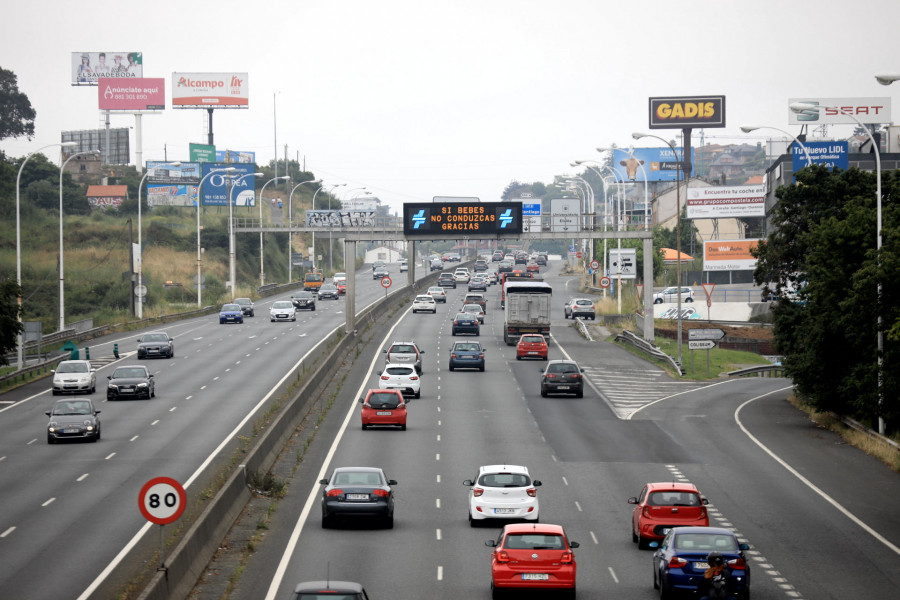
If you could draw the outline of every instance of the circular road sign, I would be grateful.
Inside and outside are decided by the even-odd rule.
[[[600,264],[599,261],[595,260],[591,260],[590,265],[589,265],[591,269],[596,270],[600,268]]]
[[[147,287],[144,285],[139,285],[135,286],[134,291],[135,296],[142,297],[147,295]]]
[[[385,277],[381,278],[381,286],[385,288],[389,288],[392,284],[392,280],[388,277]]]
[[[149,480],[141,489],[139,496],[139,507],[141,512],[146,519],[156,524],[163,525],[176,521],[183,513],[186,507],[186,494],[181,484],[172,478],[161,476]]]
[[[579,259],[583,258],[583,253],[579,251],[579,252],[576,253],[576,257]]]
[[[611,281],[609,277],[605,276],[602,276],[599,281],[599,285],[603,288],[607,288],[611,285]]]

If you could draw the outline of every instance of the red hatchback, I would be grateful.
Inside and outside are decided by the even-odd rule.
[[[539,334],[527,334],[521,336],[516,348],[516,359],[521,360],[527,358],[539,358],[543,360],[548,360],[548,345],[543,335]]]
[[[638,543],[641,548],[646,547],[650,541],[662,540],[671,528],[685,526],[709,526],[709,518],[706,507],[708,500],[701,495],[696,486],[689,483],[663,482],[665,483],[649,483],[645,485],[639,497],[629,498],[628,503],[635,505],[632,516],[632,541]]]
[[[570,542],[561,526],[541,523],[525,524],[509,524],[502,529],[498,538],[484,542],[486,546],[494,548],[491,561],[492,578],[491,582],[492,598],[499,598],[507,590],[528,588],[533,589],[554,589],[564,591],[564,598],[576,598],[576,563],[573,550],[580,545],[576,542]]]
[[[402,430],[406,431],[407,419],[406,404],[401,392],[395,389],[370,389],[365,399],[359,399],[362,405],[361,418],[361,429],[365,430],[372,426],[398,426]]]

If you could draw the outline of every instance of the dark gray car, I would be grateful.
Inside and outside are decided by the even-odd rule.
[[[162,357],[166,358],[170,358],[174,357],[174,353],[175,341],[165,332],[149,332],[138,338],[137,359]]]
[[[135,398],[150,398],[155,396],[155,384],[154,377],[145,366],[139,365],[132,366],[121,366],[115,369],[112,375],[108,376],[107,400]]]
[[[95,409],[90,399],[81,399],[77,400],[58,400],[52,410],[44,413],[50,418],[47,429],[47,439],[49,445],[65,439],[80,439],[95,442],[101,438],[101,425],[99,415],[101,411]]]

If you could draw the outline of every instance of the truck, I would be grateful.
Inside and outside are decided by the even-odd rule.
[[[552,288],[548,283],[541,281],[516,280],[505,282],[503,292],[505,297],[504,312],[504,340],[507,345],[515,345],[523,334],[542,334],[550,343],[551,302]]]
[[[324,279],[322,273],[314,271],[306,274],[304,280],[304,290],[314,292],[312,293],[317,293],[322,284]]]

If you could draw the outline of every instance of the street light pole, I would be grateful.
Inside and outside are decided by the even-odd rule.
[[[202,262],[201,251],[201,219],[202,187],[203,182],[213,174],[230,173],[236,172],[238,168],[232,167],[221,168],[213,169],[199,181],[197,191],[197,276],[197,304],[198,308],[202,308],[202,273],[201,266]]]
[[[244,179],[251,176],[263,176],[263,173],[248,173],[241,176],[232,182],[229,194],[229,272],[232,294],[233,299],[236,293],[235,243],[233,221],[233,191],[235,184],[239,184]]]
[[[275,177],[266,182],[263,186],[260,192],[258,205],[259,205],[260,244],[260,285],[261,287],[265,285],[263,245],[262,217],[263,193],[266,187],[271,183],[276,181],[289,179],[289,176]]]
[[[680,193],[681,173],[683,168],[683,161],[679,159],[678,153],[670,142],[658,136],[652,134],[638,133],[633,133],[632,137],[636,140],[646,137],[654,138],[661,141],[670,148],[678,164],[678,169],[676,169],[676,243],[677,261],[676,265],[677,289],[677,360],[680,370],[683,364],[682,343],[683,336],[682,319],[682,299],[681,288],[682,284],[681,277],[681,212]]]
[[[148,176],[155,172],[157,168],[171,166],[176,167],[180,167],[182,163],[178,161],[167,163],[148,170],[140,180],[138,188],[138,257],[137,286],[143,286],[142,269],[142,263],[143,259],[142,254],[143,250],[142,245],[142,198],[141,193],[144,182]],[[136,295],[137,301],[137,318],[142,320],[144,298],[145,294]]]
[[[22,172],[27,161],[35,154],[47,148],[54,147],[71,147],[77,145],[75,142],[63,142],[46,145],[28,154],[23,160],[18,171],[16,182],[16,261],[18,294],[17,299],[17,319],[21,328],[23,322],[22,313],[22,295],[21,288],[22,284],[21,271],[21,238],[20,215],[20,181]],[[17,337],[17,369],[22,369],[24,365],[24,337],[21,329]]]
[[[329,195],[329,211],[331,207],[331,192],[338,187],[344,186],[348,185],[345,182],[340,184],[333,184],[328,191]],[[313,269],[316,270],[315,257],[315,230],[312,233],[312,238],[313,256],[312,260],[313,264]],[[312,205],[312,210],[315,210],[315,199],[319,192],[322,191],[323,187],[320,187],[313,196]]]
[[[644,196],[645,216],[644,229],[645,231],[649,229],[650,214],[649,203],[648,180],[646,170],[643,165],[643,161],[639,161],[637,163],[641,170],[644,177]],[[628,150],[621,148],[605,148],[599,147],[595,149],[600,153],[609,151],[613,153],[614,158],[616,149],[628,154],[632,159],[637,160],[634,155],[634,149]]]
[[[288,283],[292,283],[292,232],[291,227],[293,213],[292,212],[292,198],[295,191],[301,186],[305,184],[320,184],[322,179],[316,179],[302,182],[293,187],[289,195],[288,210],[288,250],[289,272]]]
[[[873,146],[876,162],[876,240],[877,260],[880,267],[881,262],[882,234],[882,198],[881,161],[879,145],[867,127],[855,116],[849,112],[847,108],[811,104],[799,102],[789,104],[793,112],[799,114],[810,112],[817,112],[820,107],[839,111],[843,115],[849,117],[865,131]],[[880,279],[877,285],[877,371],[878,421],[879,433],[883,435],[885,431],[885,424],[883,416],[883,327],[881,301],[882,293],[882,285]],[[894,81],[896,76],[876,76],[877,80],[884,85],[888,85]]]
[[[92,150],[71,154],[62,164],[60,168],[59,187],[59,310],[58,331],[63,331],[65,327],[64,286],[64,254],[63,231],[63,177],[65,168],[69,161],[77,156],[90,154],[95,156],[101,153],[97,150]]]
[[[333,272],[333,239],[332,235],[333,233],[333,229],[331,219],[329,214],[329,271]],[[362,187],[350,189],[345,192],[348,195],[355,191],[367,190],[365,186]],[[329,194],[329,210],[331,210],[331,197]]]
[[[745,125],[739,128],[745,133],[749,133],[761,129],[771,129],[782,133],[790,137],[803,151],[807,162],[807,166],[811,166],[812,164],[811,158],[805,145],[795,136],[789,132],[776,127],[768,126]]]

